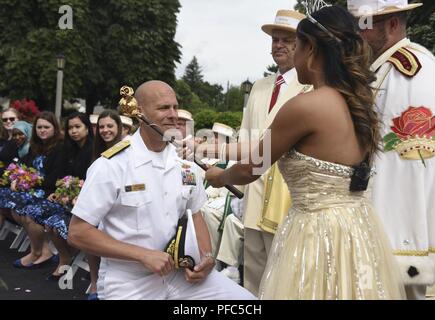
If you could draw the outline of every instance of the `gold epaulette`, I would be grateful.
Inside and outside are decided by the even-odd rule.
[[[131,142],[127,140],[126,141],[122,141],[112,147],[101,154],[104,157],[108,159],[110,159],[115,156],[115,155],[128,148],[131,144]]]
[[[402,47],[393,54],[388,60],[388,62],[392,63],[395,68],[401,73],[407,77],[413,77],[418,74],[422,67],[421,64],[416,55],[406,48]]]

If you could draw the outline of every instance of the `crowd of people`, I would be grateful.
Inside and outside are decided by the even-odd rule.
[[[96,118],[76,113],[67,118],[62,129],[52,113],[42,112],[31,125],[23,121],[13,108],[2,112],[0,161],[5,164],[17,162],[35,168],[44,179],[36,192],[21,192],[13,183],[0,189],[0,219],[10,219],[23,226],[30,238],[31,252],[13,263],[14,267],[31,269],[54,260],[47,241],[52,241],[59,254],[58,265],[48,280],[59,279],[61,266],[70,264],[78,249],[87,253],[91,276],[90,299],[399,299],[424,299],[428,288],[435,283],[435,206],[433,194],[435,190],[435,95],[427,86],[434,81],[435,58],[428,50],[407,38],[406,13],[421,6],[407,1],[348,0],[348,10],[335,6],[324,6],[303,14],[290,10],[279,10],[274,23],[261,28],[272,40],[272,56],[278,67],[278,72],[255,83],[244,112],[239,134],[226,124],[216,123],[198,139],[193,130],[194,117],[187,110],[179,110],[175,91],[162,81],[146,81],[135,91],[126,90],[130,107],[136,107],[143,120],[133,135],[133,120],[120,117],[115,111],[105,111]],[[63,206],[56,200],[56,180],[72,175],[85,181],[82,190],[69,206]],[[359,23],[361,3],[371,9],[372,25]],[[241,201],[226,189],[227,185],[235,185],[245,193]],[[176,149],[164,136],[173,129],[178,129]],[[207,163],[209,169],[204,173],[191,158]],[[251,134],[261,131],[258,141]],[[256,154],[263,157],[259,163]]]
[[[54,262],[58,264],[47,280],[58,281],[63,274],[59,272],[60,266],[69,265],[76,254],[77,250],[68,245],[67,241],[70,213],[67,207],[56,201],[56,182],[60,179],[69,176],[85,180],[87,171],[92,162],[99,158],[101,153],[123,139],[127,138],[130,131],[133,127],[131,119],[124,119],[124,124],[117,112],[109,110],[105,111],[95,118],[93,125],[89,116],[83,113],[74,113],[66,118],[62,129],[53,113],[45,111],[37,115],[32,124],[22,120],[18,110],[11,108],[1,112],[2,120],[0,126],[1,138],[0,147],[1,175],[12,163],[22,164],[35,169],[42,178],[42,184],[37,186],[37,193],[33,190],[24,191],[18,189],[12,184],[3,186],[0,190],[0,226],[6,218],[16,222],[25,229],[30,240],[30,253],[12,263],[15,268],[34,269]],[[98,261],[94,263],[92,257],[89,257],[92,285],[90,290],[91,294],[96,294],[96,282],[98,270]],[[49,241],[53,242],[57,250],[58,254],[54,256],[49,246]]]

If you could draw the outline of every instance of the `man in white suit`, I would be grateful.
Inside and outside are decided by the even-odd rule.
[[[408,299],[424,299],[427,286],[435,282],[435,127],[435,92],[432,87],[435,80],[435,58],[427,49],[409,40],[406,34],[406,13],[422,4],[408,4],[408,0],[348,0],[349,11],[358,17],[363,13],[372,15],[374,27],[362,30],[362,36],[368,41],[374,52],[375,60],[371,68],[376,72],[377,80],[374,86],[376,93],[376,101],[383,125],[381,132],[384,142],[384,150],[378,154],[375,163],[377,173],[373,182],[373,197],[376,210],[383,223],[402,271]]]
[[[258,81],[254,85],[244,112],[239,142],[243,143],[249,141],[249,133],[253,130],[262,130],[267,129],[280,109],[288,100],[310,88],[299,84],[293,62],[297,24],[306,17],[298,12],[287,10],[281,10],[277,13],[275,23],[262,26],[263,31],[272,37],[272,56],[278,67],[278,73]],[[290,198],[288,189],[277,167],[255,182],[245,187],[244,212],[245,241],[244,246],[244,286],[255,295],[258,295],[259,286],[266,265],[267,259],[276,228],[288,211],[290,204]],[[270,197],[272,195],[276,196],[272,202]]]

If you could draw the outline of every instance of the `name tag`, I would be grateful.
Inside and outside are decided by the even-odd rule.
[[[145,191],[146,189],[145,184],[136,184],[138,185],[125,186],[125,192],[130,192]]]

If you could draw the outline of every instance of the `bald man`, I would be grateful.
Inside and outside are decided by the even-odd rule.
[[[129,141],[123,141],[103,154],[89,169],[86,182],[74,208],[69,231],[69,242],[74,246],[84,251],[102,257],[98,283],[98,295],[101,299],[112,300],[154,300],[253,299],[252,295],[245,290],[214,270],[215,263],[211,253],[210,237],[200,209],[207,200],[200,173],[195,165],[179,158],[173,146],[165,142],[162,137],[144,123]],[[138,88],[135,96],[141,113],[145,115],[150,122],[164,132],[176,128],[178,103],[173,89],[165,83],[158,81],[149,81]],[[164,250],[177,231],[177,222],[189,209],[193,214],[193,222],[199,249],[197,261],[194,269],[176,269],[173,258]]]

